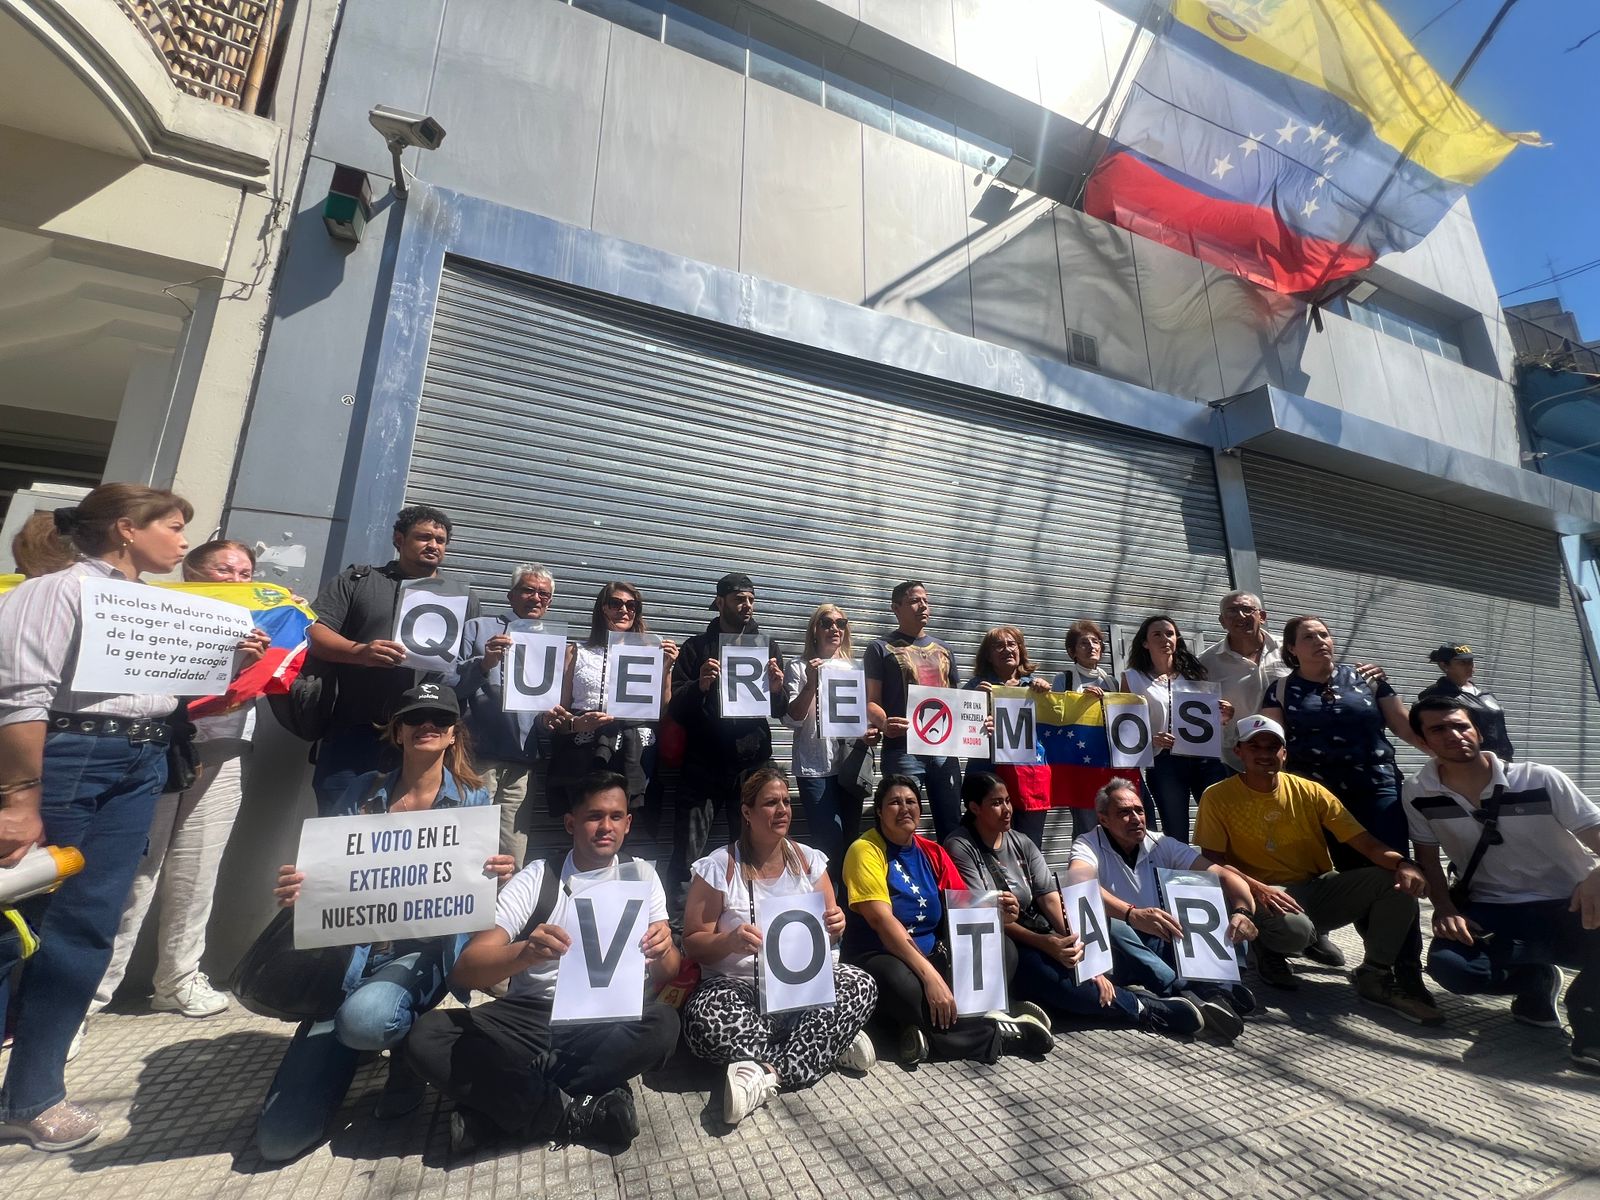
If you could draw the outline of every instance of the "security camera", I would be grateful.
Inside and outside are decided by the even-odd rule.
[[[383,105],[377,105],[370,110],[369,122],[389,143],[429,150],[437,149],[445,137],[445,129],[432,117],[407,112]]]
[[[445,129],[432,117],[411,113],[379,104],[369,111],[369,123],[382,135],[391,154],[395,195],[402,199],[407,197],[407,189],[401,159],[404,150],[411,147],[427,150],[437,149],[445,137]]]

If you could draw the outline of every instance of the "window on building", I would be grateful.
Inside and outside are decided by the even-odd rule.
[[[1379,291],[1359,302],[1347,297],[1341,301],[1345,315],[1357,323],[1458,363],[1464,363],[1458,322],[1390,293]]]

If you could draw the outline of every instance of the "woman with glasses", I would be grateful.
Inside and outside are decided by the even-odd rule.
[[[1064,646],[1073,664],[1065,671],[1056,673],[1050,689],[1058,692],[1075,691],[1099,695],[1107,691],[1117,691],[1119,686],[1115,675],[1101,665],[1106,643],[1105,631],[1094,620],[1080,619],[1070,626],[1064,640]]]
[[[292,1159],[321,1140],[330,1118],[341,1106],[363,1055],[397,1048],[418,1017],[444,999],[447,978],[466,937],[450,935],[354,947],[344,982],[345,998],[331,1019],[300,1024],[276,1072],[258,1120],[256,1139],[260,1155],[271,1162]],[[428,682],[406,691],[383,736],[400,750],[401,766],[393,773],[372,772],[355,780],[330,815],[348,816],[491,804],[471,761],[468,735],[459,722],[459,703],[450,687]],[[388,1077],[375,1112],[381,1118],[399,1117],[420,1103],[425,1087],[397,1056],[391,1055]],[[280,866],[275,897],[282,908],[295,904],[306,878],[294,865]],[[512,855],[498,854],[486,860],[483,871],[503,884],[517,869]]]
[[[972,676],[962,687],[990,693],[995,687],[1028,688],[1037,693],[1048,693],[1051,689],[1049,678],[1038,673],[1038,667],[1029,657],[1023,632],[1017,626],[1005,625],[990,629],[983,638],[976,652]],[[989,759],[976,759],[966,762],[965,773],[999,774],[1013,785],[1018,828],[1036,844],[1042,843],[1050,807],[1049,794],[1033,794],[1016,787],[1017,773],[1008,767],[997,768]]]
[[[1189,841],[1191,800],[1197,803],[1206,788],[1228,776],[1228,771],[1218,759],[1188,757],[1172,754],[1175,738],[1170,729],[1174,687],[1178,680],[1199,681],[1207,679],[1207,671],[1187,646],[1175,622],[1164,614],[1147,617],[1136,630],[1123,678],[1123,691],[1143,696],[1147,704],[1152,738],[1156,752],[1154,764],[1145,770],[1145,785],[1156,810],[1162,834]],[[1220,706],[1224,722],[1232,719],[1233,706],[1224,699]]]
[[[630,810],[642,808],[649,784],[645,752],[655,744],[655,725],[617,719],[602,711],[605,664],[610,633],[649,633],[641,591],[629,582],[612,580],[599,589],[592,611],[590,632],[583,642],[569,644],[561,704],[566,713],[556,728],[547,791],[549,814],[559,821],[570,811],[577,782],[595,770],[615,771],[628,781]],[[671,697],[673,664],[679,652],[675,641],[662,639],[664,666],[661,711],[664,716]]]
[[[848,617],[838,606],[826,602],[815,609],[808,621],[802,654],[786,666],[784,684],[788,705],[781,722],[793,732],[792,768],[806,819],[809,842],[825,855],[834,886],[839,886],[845,849],[859,834],[864,795],[849,791],[839,775],[854,746],[876,744],[882,732],[873,726],[862,739],[822,738],[819,733],[817,704],[822,675],[830,663],[852,664],[852,649]]]

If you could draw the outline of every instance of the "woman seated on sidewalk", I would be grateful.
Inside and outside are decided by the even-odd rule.
[[[738,843],[717,850],[694,863],[684,916],[684,948],[687,956],[701,963],[705,978],[684,1008],[684,1036],[699,1058],[728,1066],[723,1099],[724,1121],[733,1126],[781,1089],[808,1088],[835,1066],[866,1072],[876,1063],[876,1053],[863,1029],[877,999],[877,987],[870,975],[856,967],[834,963],[835,1004],[764,1017],[761,1012],[755,973],[762,936],[755,922],[759,903],[785,896],[819,890],[828,900],[823,924],[830,938],[837,939],[845,929],[845,914],[836,904],[824,854],[787,838],[793,808],[788,784],[780,768],[769,765],[754,769],[741,784],[741,828]]]
[[[260,1155],[271,1162],[291,1159],[318,1142],[344,1098],[363,1055],[397,1047],[418,1017],[444,999],[447,977],[466,938],[452,935],[355,947],[345,979],[345,998],[333,1018],[299,1025],[273,1080],[258,1120],[256,1139]],[[454,691],[438,684],[422,684],[406,692],[384,735],[401,750],[402,764],[395,773],[372,772],[355,780],[331,815],[375,814],[490,804],[490,797],[474,770]],[[376,1110],[380,1119],[402,1115],[420,1103],[425,1085],[392,1055],[388,1079]],[[293,865],[280,866],[276,895],[281,906],[294,905],[306,878]],[[484,872],[505,881],[517,868],[511,855],[496,855],[485,861]]]
[[[966,891],[966,886],[946,852],[936,843],[915,833],[923,810],[920,784],[908,775],[890,774],[881,780],[874,794],[875,827],[862,835],[847,851],[844,873],[850,913],[843,946],[845,960],[861,967],[878,982],[878,1015],[897,1033],[900,1062],[913,1065],[929,1058],[995,1062],[1002,1052],[1041,1054],[1054,1047],[1047,1016],[1031,1004],[1018,1005],[1015,1014],[995,1013],[958,1017],[950,983],[951,959],[940,935],[944,922],[943,888]],[[1016,900],[1002,897],[1002,910],[1008,921],[1017,919]],[[1004,952],[1007,976],[1015,969],[1015,954],[1008,939]]]
[[[1177,1035],[1191,1035],[1199,1030],[1203,1021],[1198,1007],[1183,997],[1139,996],[1113,984],[1104,973],[1079,984],[1072,971],[1084,955],[1078,937],[1066,927],[1059,888],[1038,846],[1012,828],[1013,804],[1004,783],[995,775],[975,770],[967,774],[962,790],[964,810],[961,826],[944,844],[966,887],[974,891],[999,890],[1013,918],[1003,927],[1017,963],[1009,994],[1054,1012]]]

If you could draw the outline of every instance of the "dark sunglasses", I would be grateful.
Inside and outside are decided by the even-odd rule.
[[[619,597],[606,597],[602,603],[605,608],[617,611],[638,611],[638,601]]]
[[[848,628],[850,622],[845,618],[824,617],[818,621],[818,630],[842,630]]]
[[[458,717],[447,712],[435,710],[419,710],[403,714],[398,718],[401,724],[412,727],[416,727],[425,724],[431,724],[438,728],[445,729],[452,728],[457,722]]]

